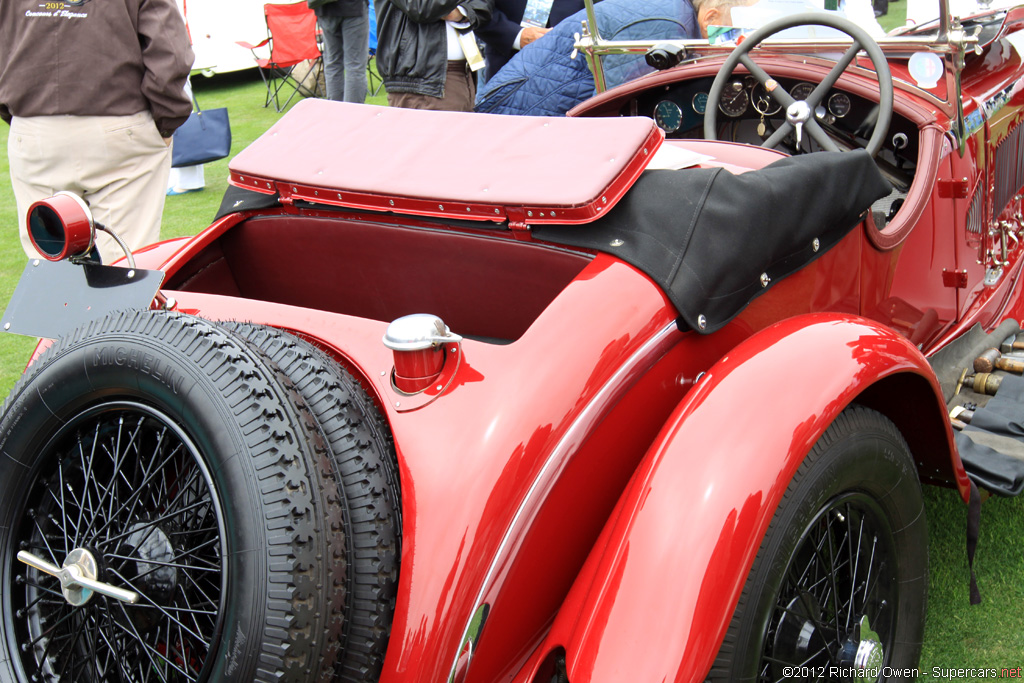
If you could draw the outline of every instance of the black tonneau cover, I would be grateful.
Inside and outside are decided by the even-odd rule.
[[[720,329],[770,286],[805,266],[841,240],[858,223],[872,203],[892,190],[868,153],[859,150],[850,152],[821,152],[779,160],[761,169],[737,175],[721,169],[647,170],[612,211],[588,226],[534,226],[534,235],[539,239],[611,253],[645,272],[661,286],[690,328],[705,334]],[[762,286],[762,272],[768,274],[769,286]]]

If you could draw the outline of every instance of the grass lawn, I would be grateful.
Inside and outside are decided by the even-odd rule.
[[[953,491],[928,487],[925,491],[930,533],[931,586],[921,671],[928,674],[933,668],[1014,668],[1024,664],[1024,577],[1024,544],[1016,534],[1024,529],[1024,502],[1016,499],[991,499],[983,506],[981,536],[976,561],[977,574],[984,601],[980,606],[968,606],[968,573],[965,549],[966,510]],[[264,87],[254,72],[195,80],[194,86],[203,107],[229,107],[233,134],[232,153],[236,153],[268,128],[279,116],[263,106]],[[166,199],[162,232],[164,238],[194,234],[211,222],[227,184],[227,159],[206,165],[206,191]],[[9,178],[6,150],[8,127],[0,124],[0,223],[8,227],[0,233],[0,306],[5,306],[26,263],[15,228],[17,218]],[[20,373],[33,346],[33,340],[0,333],[0,392],[5,396]],[[369,101],[386,105],[383,93]]]
[[[907,5],[907,0],[890,0],[886,14],[878,18],[879,23],[886,32],[890,31],[895,28],[905,25],[906,21]]]

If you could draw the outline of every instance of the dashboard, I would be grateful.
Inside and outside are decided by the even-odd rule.
[[[657,88],[638,97],[633,104],[638,109],[634,114],[651,116],[668,137],[702,137],[702,126],[712,79],[704,78]],[[726,83],[719,105],[719,126],[724,129],[735,128],[738,122],[752,120],[764,125],[762,138],[766,138],[784,118],[782,107],[752,76],[736,75]],[[838,89],[831,89],[815,113],[819,123],[850,139],[869,132],[876,104]],[[795,100],[805,100],[817,86],[812,82],[780,78],[779,82]],[[721,139],[731,139],[727,133]]]
[[[623,104],[620,115],[650,116],[670,139],[704,139],[703,125],[713,78],[706,77],[653,87],[639,93]],[[724,87],[716,118],[718,139],[760,145],[785,121],[785,113],[781,105],[751,75],[734,74]],[[818,123],[842,150],[864,147],[872,132],[877,114],[877,103],[839,88],[832,88],[816,108],[815,115]],[[880,166],[896,187],[904,189],[909,186],[917,160],[918,136],[916,127],[902,116],[894,115],[882,149],[877,158]],[[805,100],[818,85],[813,82],[790,78],[779,78],[778,83],[796,100]],[[788,153],[816,151],[817,145],[805,134],[799,151],[792,131],[779,148]]]
[[[718,107],[722,114],[735,118],[742,117],[750,111],[759,116],[772,117],[780,114],[782,107],[765,89],[760,83],[748,76],[743,78],[734,78],[727,83]],[[674,99],[666,98],[658,101],[653,110],[653,118],[666,134],[675,133],[683,123],[682,108]],[[840,91],[832,91],[816,115],[831,124],[849,115],[853,106],[849,95]],[[787,90],[795,100],[805,100],[813,91],[816,85],[801,80]],[[700,89],[690,100],[690,105],[695,113],[702,117],[705,113],[708,101],[708,93]]]

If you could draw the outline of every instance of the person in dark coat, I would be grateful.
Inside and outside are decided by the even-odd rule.
[[[495,0],[491,21],[476,33],[485,45],[486,79],[492,78],[509,60],[517,52],[538,38],[566,18],[584,8],[584,0],[539,0],[540,10],[539,15],[524,17],[529,0]]]
[[[477,48],[474,32],[491,20],[492,0],[376,0],[378,43],[376,61],[388,98],[389,105],[394,107],[457,111],[472,111],[476,90],[473,70],[483,66],[483,59]]]

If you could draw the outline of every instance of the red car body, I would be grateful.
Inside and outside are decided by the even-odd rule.
[[[972,488],[957,451],[942,388],[927,359],[977,324],[986,330],[1024,314],[1021,278],[1024,90],[1024,7],[989,15],[984,44],[960,73],[962,118],[952,76],[930,92],[916,86],[898,41],[881,41],[896,82],[893,130],[907,132],[915,154],[902,208],[883,227],[864,220],[827,252],[773,286],[711,335],[681,324],[674,304],[651,277],[613,254],[550,244],[529,230],[546,221],[585,229],[628,192],[659,144],[709,156],[700,165],[740,173],[759,170],[785,155],[746,144],[664,135],[647,119],[618,118],[643,113],[670,89],[716,76],[724,57],[714,53],[602,93],[562,120],[496,119],[479,115],[411,112],[310,101],[301,103],[231,164],[233,185],[279,196],[274,206],[229,212],[196,237],[158,244],[134,254],[139,267],[164,273],[162,292],[181,313],[213,320],[243,320],[284,330],[314,344],[359,380],[393,433],[401,482],[402,552],[396,605],[378,681],[532,681],[705,681],[717,658],[760,546],[798,469],[838,416],[855,403],[885,416],[905,438],[922,481],[956,487],[966,502]],[[410,313],[435,313],[463,340],[447,344],[443,368],[421,393],[402,392],[392,379],[399,354],[381,343],[392,321]],[[780,81],[817,81],[829,71],[827,61],[766,48],[755,54],[758,63]],[[842,74],[833,89],[868,102],[878,100],[874,72],[862,64]]]

